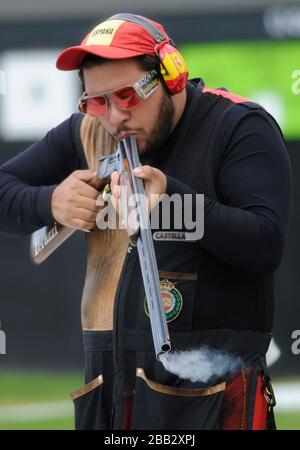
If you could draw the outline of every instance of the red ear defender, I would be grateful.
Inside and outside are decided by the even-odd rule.
[[[157,53],[159,57],[161,64],[161,73],[163,77],[166,84],[167,88],[171,95],[177,94],[183,91],[187,83],[188,77],[188,71],[187,66],[183,58],[179,52],[175,47],[168,43],[162,43],[163,45],[157,46]]]

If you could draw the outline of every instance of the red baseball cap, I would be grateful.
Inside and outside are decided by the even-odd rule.
[[[117,18],[113,17],[108,19],[94,27],[90,33],[86,36],[79,46],[70,47],[61,52],[56,61],[56,67],[61,70],[72,70],[79,69],[85,55],[89,53],[97,56],[109,59],[121,59],[133,57],[144,54],[154,57],[157,43],[148,31],[141,25],[125,20],[127,19]],[[170,39],[161,25],[147,18],[140,17],[153,25],[162,33],[163,37],[170,41]]]

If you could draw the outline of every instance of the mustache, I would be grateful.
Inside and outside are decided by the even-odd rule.
[[[138,129],[133,129],[129,127],[125,126],[127,125],[122,125],[121,127],[120,125],[114,133],[112,133],[112,136],[116,138],[120,133],[125,132],[129,132],[140,133],[144,131],[142,128]]]

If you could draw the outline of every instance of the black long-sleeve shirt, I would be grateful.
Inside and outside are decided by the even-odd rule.
[[[217,201],[205,197],[205,232],[200,244],[207,250],[221,259],[239,268],[260,273],[266,273],[274,271],[280,263],[286,242],[291,198],[291,170],[288,155],[278,128],[264,110],[246,110],[238,105],[234,105],[221,116],[214,144],[221,147],[222,157],[218,172],[218,188],[222,201]],[[81,114],[75,114],[47,133],[45,137],[0,167],[0,231],[11,234],[28,234],[43,226],[53,224],[53,218],[50,205],[52,192],[57,185],[74,170],[88,168],[80,141],[79,131],[81,119]],[[190,187],[173,178],[168,177],[167,193],[193,193]],[[176,127],[171,138],[176,138]]]
[[[205,196],[205,207],[204,234],[201,240],[201,246],[224,261],[242,269],[262,273],[274,272],[281,262],[287,239],[288,227],[291,204],[291,191],[292,187],[290,162],[283,138],[276,124],[264,110],[249,110],[235,104],[225,111],[217,129],[219,133],[215,138],[214,145],[221,148],[221,162],[217,172],[217,184],[216,188],[221,201],[216,201]],[[189,186],[184,185],[181,181],[168,177],[167,193],[196,194]]]

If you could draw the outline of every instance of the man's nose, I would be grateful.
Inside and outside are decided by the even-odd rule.
[[[121,109],[119,108],[111,102],[109,102],[108,107],[107,113],[109,117],[111,124],[116,125],[117,125],[129,119],[130,117],[130,111],[128,110]]]

